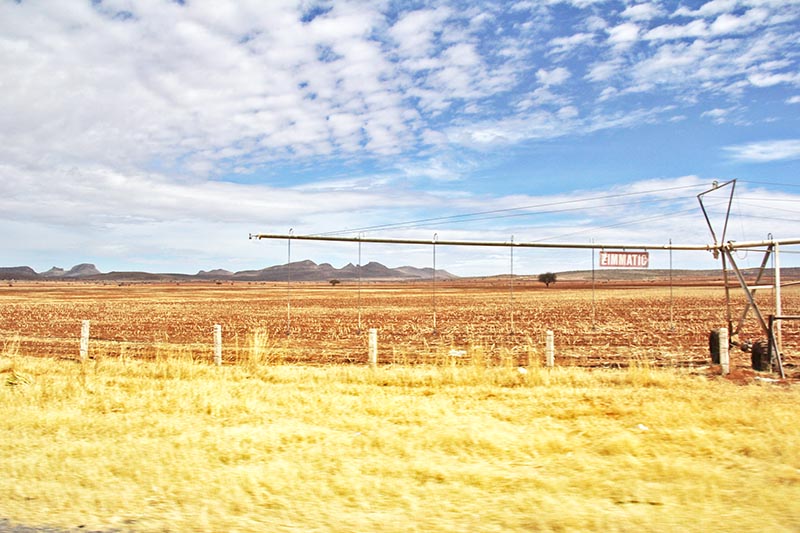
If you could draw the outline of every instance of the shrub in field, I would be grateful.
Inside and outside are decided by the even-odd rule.
[[[557,282],[557,274],[550,272],[546,272],[548,273],[543,273],[538,276],[538,281],[545,284],[548,288],[550,284]]]

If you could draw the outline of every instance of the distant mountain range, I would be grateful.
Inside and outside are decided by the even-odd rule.
[[[38,273],[28,266],[12,267],[0,267],[0,280],[80,281],[137,282],[206,281],[287,281],[290,277],[294,281],[351,281],[360,278],[367,281],[398,281],[429,280],[433,278],[433,269],[407,266],[390,268],[376,262],[371,262],[360,267],[350,264],[338,269],[327,263],[318,264],[308,260],[273,266],[258,270],[247,270],[235,272],[219,269],[207,271],[201,270],[195,274],[155,273],[130,271],[101,273],[93,264],[86,263],[77,265],[68,270],[57,267]],[[594,274],[591,270],[557,272],[557,280],[565,282],[573,281],[580,282],[591,281],[593,274],[598,281],[624,281],[637,282],[666,281],[672,277],[676,280],[719,280],[723,276],[719,269],[701,270],[628,269],[598,269]],[[800,267],[782,268],[782,279],[787,282],[800,280]],[[444,270],[436,269],[436,280],[451,280],[459,277]],[[757,274],[757,269],[749,268],[742,271],[750,280]],[[765,279],[772,279],[771,269],[767,271]],[[521,281],[532,276],[517,275]],[[731,283],[736,283],[735,277],[731,273]],[[495,278],[499,276],[490,276],[485,279]]]
[[[390,268],[376,262],[371,262],[360,267],[350,264],[338,269],[327,263],[317,264],[311,260],[307,260],[256,270],[249,270],[234,272],[222,269],[206,271],[201,270],[196,274],[157,273],[139,272],[113,272],[102,273],[92,264],[85,263],[77,265],[68,270],[57,267],[38,273],[28,266],[12,267],[0,267],[0,280],[36,280],[47,281],[70,280],[126,282],[191,281],[286,281],[290,279],[294,281],[328,281],[336,279],[340,281],[361,279],[366,280],[427,280],[433,278],[434,272],[433,268],[419,268],[408,266]],[[458,277],[444,270],[436,269],[436,279],[454,279]]]

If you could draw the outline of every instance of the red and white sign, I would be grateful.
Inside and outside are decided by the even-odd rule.
[[[648,268],[649,264],[649,252],[600,252],[600,267],[619,268]]]

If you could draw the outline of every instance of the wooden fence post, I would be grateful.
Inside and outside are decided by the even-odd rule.
[[[546,345],[545,349],[546,357],[546,367],[550,368],[554,367],[554,334],[552,330],[547,330],[546,335]]]
[[[222,334],[221,325],[214,325],[214,362],[216,366],[221,366],[222,362]]]
[[[88,356],[89,343],[90,329],[90,320],[83,320],[81,326],[80,349],[80,357],[81,361],[85,361]]]
[[[375,368],[377,365],[378,352],[377,335],[377,329],[371,328],[369,331],[369,364],[371,368]]]
[[[730,373],[729,355],[729,345],[728,328],[719,328],[719,348],[720,362],[723,376]]]

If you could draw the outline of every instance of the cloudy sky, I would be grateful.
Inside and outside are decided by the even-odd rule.
[[[92,261],[102,270],[194,271],[216,267],[237,271],[286,262],[286,241],[250,241],[248,233],[340,234],[403,238],[516,241],[704,244],[712,241],[695,196],[713,183],[737,179],[728,238],[738,241],[800,235],[800,0],[639,1],[635,0],[440,1],[146,0],[1,0],[0,5],[0,237],[3,266],[29,265],[38,271]],[[502,249],[438,247],[438,266],[462,275],[503,273],[510,269],[509,253]],[[591,253],[522,249],[514,257],[516,273],[591,267]],[[294,243],[291,257],[341,265],[358,260],[356,244]],[[364,245],[362,261],[430,266],[431,248]],[[713,268],[716,264],[706,252],[675,253],[675,267]],[[721,217],[726,197],[709,195],[712,217]],[[666,253],[653,253],[652,266],[667,265]],[[760,258],[742,253],[744,266],[757,266]],[[782,264],[800,263],[797,255],[787,255]]]

